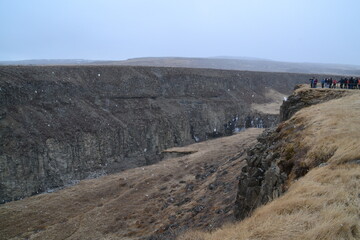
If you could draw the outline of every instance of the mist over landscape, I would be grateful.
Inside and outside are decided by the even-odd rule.
[[[360,240],[360,52],[358,20],[360,2],[353,0],[286,1],[204,0],[167,1],[163,0],[75,0],[0,0],[0,239],[141,240],[339,240]]]
[[[109,60],[116,61],[135,58],[152,57],[169,57],[208,58],[216,56],[237,56],[261,59],[268,59],[283,62],[318,63],[328,63],[352,65],[360,65],[360,61],[357,54],[360,50],[358,42],[360,34],[357,26],[359,3],[353,0],[344,1],[288,1],[282,0],[270,1],[241,1],[227,0],[222,2],[213,0],[207,1],[203,0],[185,1],[176,3],[162,0],[148,1],[143,0],[125,1],[106,0],[102,1],[69,0],[59,1],[33,0],[29,1],[13,0],[2,0],[0,4],[0,26],[1,30],[0,47],[0,61],[12,61],[38,59],[66,59]]]
[[[146,66],[169,67],[201,68],[232,70],[258,71],[267,72],[280,72],[303,73],[319,73],[326,74],[349,75],[360,75],[360,66],[354,65],[332,64],[306,63],[299,63],[281,62],[268,60],[256,59],[242,57],[223,57],[203,58],[199,58],[159,57],[153,57],[149,58],[138,58],[119,61],[76,60],[40,60],[6,61],[0,61],[0,65],[112,65],[135,66]]]

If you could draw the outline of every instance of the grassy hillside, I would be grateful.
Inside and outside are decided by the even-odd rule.
[[[82,181],[77,185],[54,193],[37,195],[29,198],[0,205],[0,239],[127,239],[144,239],[153,235],[153,239],[173,239],[176,232],[192,227],[204,229],[212,229],[220,226],[225,222],[233,220],[233,204],[236,194],[237,174],[243,166],[246,149],[255,142],[256,136],[263,131],[259,129],[251,129],[232,136],[203,142],[181,148],[173,148],[165,151],[170,158],[154,165],[131,169],[120,173],[95,179]]]
[[[192,232],[178,238],[182,240],[190,240],[249,239],[265,240],[274,239],[321,239],[325,240],[334,239],[360,239],[359,210],[360,205],[358,196],[360,187],[359,178],[360,167],[357,165],[341,165],[334,167],[325,167],[314,169],[292,186],[286,195],[261,208],[254,212],[252,216],[239,223],[225,226],[223,228],[212,233],[196,232]]]
[[[277,130],[286,143],[282,149],[289,152],[288,165],[294,166],[289,174],[287,185],[288,190],[286,194],[270,203],[257,209],[251,216],[240,222],[228,225],[212,233],[198,232],[191,232],[179,237],[179,240],[256,239],[360,239],[360,126],[359,112],[360,108],[360,92],[356,90],[343,92],[344,97],[305,108],[296,113],[291,119],[279,125]],[[313,97],[326,90],[301,88],[294,94],[304,94],[309,97]],[[298,168],[307,169],[304,176],[298,179]]]

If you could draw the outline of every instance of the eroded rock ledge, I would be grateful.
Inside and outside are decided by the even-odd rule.
[[[235,215],[237,219],[242,219],[244,218],[257,207],[279,196],[283,193],[283,185],[288,176],[279,168],[276,162],[280,157],[280,153],[274,151],[276,147],[273,141],[277,134],[274,129],[268,129],[258,137],[258,143],[247,151],[248,156],[246,160],[247,165],[243,167],[239,180],[235,211]]]
[[[317,89],[310,89],[305,86],[297,86],[293,94],[285,101],[281,107],[280,117],[282,121],[278,126],[264,131],[257,139],[257,144],[248,150],[246,161],[247,165],[243,167],[239,178],[238,191],[235,206],[235,217],[240,220],[245,218],[254,210],[258,207],[282,195],[287,189],[290,182],[306,174],[310,168],[317,166],[315,165],[309,166],[301,162],[304,158],[304,153],[308,150],[301,144],[301,132],[304,127],[302,123],[297,119],[290,119],[295,113],[303,108],[307,107],[344,96],[349,92],[345,90]],[[316,160],[316,165],[321,165],[325,158]]]
[[[280,108],[280,121],[285,121],[289,119],[298,111],[305,107],[306,107],[342,97],[348,92],[347,90],[335,89],[337,90],[324,88],[325,89],[310,89],[306,87],[308,86],[302,85],[297,85],[294,90],[294,93],[287,98],[287,101],[284,101]]]

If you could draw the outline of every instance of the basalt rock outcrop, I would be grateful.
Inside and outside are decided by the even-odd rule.
[[[258,138],[257,144],[247,150],[246,166],[243,167],[239,178],[238,191],[235,206],[235,217],[240,220],[248,216],[256,208],[269,202],[283,194],[287,189],[290,182],[304,176],[310,169],[310,167],[302,163],[307,150],[301,142],[301,135],[299,135],[303,128],[302,123],[295,119],[290,119],[295,113],[303,108],[341,97],[349,92],[345,90],[337,90],[323,89],[319,90],[312,89],[302,86],[297,86],[293,94],[284,101],[280,109],[280,118],[282,122],[276,127],[264,131]],[[326,159],[319,159],[318,164],[321,164],[321,161]]]
[[[183,145],[204,140],[210,136],[224,135],[248,127],[274,127],[278,120],[278,116],[256,112],[250,107],[253,102],[259,104],[268,102],[265,92],[270,88],[286,95],[294,85],[302,82],[310,76],[298,74],[249,72],[199,69],[188,69],[144,67],[95,66],[1,66],[0,71],[0,203],[18,199],[76,182],[82,179],[120,171],[134,167],[152,164],[162,159],[161,150],[171,147]]]
[[[287,101],[284,101],[280,108],[280,121],[285,121],[291,118],[291,116],[302,108],[317,104],[334,99],[343,97],[346,93],[346,90],[339,90],[335,91],[332,89],[325,88],[318,91],[315,89],[311,89],[311,91],[306,91],[302,90],[300,85],[295,87],[295,92],[287,98]]]
[[[249,149],[247,153],[246,164],[243,168],[239,178],[238,191],[235,205],[236,205],[234,213],[237,219],[244,219],[250,213],[259,206],[264,204],[271,200],[280,196],[283,192],[283,186],[287,178],[286,174],[282,172],[277,163],[281,157],[278,151],[274,151],[276,148],[275,140],[277,135],[275,129],[268,129],[258,137],[258,143],[253,147]]]

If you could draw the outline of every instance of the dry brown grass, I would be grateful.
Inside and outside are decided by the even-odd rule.
[[[292,138],[292,142],[297,142],[304,148],[308,149],[305,158],[304,164],[310,167],[316,166],[321,162],[325,162],[337,164],[345,163],[356,159],[360,159],[360,149],[359,145],[360,133],[360,93],[356,92],[349,92],[349,95],[342,98],[333,100],[320,104],[309,107],[298,112],[286,123],[287,127],[291,127],[296,130],[303,129],[287,137]]]
[[[359,196],[360,182],[360,165],[341,165],[336,167],[328,166],[314,169],[303,178],[291,186],[288,192],[282,197],[256,210],[251,217],[237,224],[228,225],[212,233],[194,232],[188,233],[178,239],[180,240],[214,240],[253,239],[260,240],[277,239],[281,240],[294,239],[338,239],[360,239],[360,200]]]
[[[0,205],[0,239],[138,239],[152,235],[164,233],[188,226],[203,228],[210,228],[218,226],[225,221],[233,220],[233,210],[232,206],[235,199],[237,183],[236,177],[243,166],[247,148],[256,142],[256,137],[263,131],[259,129],[248,129],[248,130],[232,136],[199,143],[182,148],[176,148],[170,149],[165,152],[187,154],[177,158],[168,159],[153,165],[133,169],[96,179],[82,181],[77,185],[54,193],[39,195],[22,200]],[[206,206],[196,211],[192,210],[198,206]],[[210,190],[210,184],[215,186]]]
[[[298,112],[289,120],[281,125],[278,129],[287,143],[288,161],[298,161],[298,165],[310,169],[306,175],[298,180],[290,176],[289,188],[287,193],[278,199],[256,210],[250,217],[239,223],[228,225],[212,233],[196,232],[190,232],[177,239],[182,240],[235,240],[252,239],[256,240],[275,239],[281,240],[292,239],[360,239],[360,165],[351,162],[360,159],[360,93],[356,91],[349,91],[344,97],[306,108]],[[319,90],[301,89],[298,91],[313,91],[309,94],[315,94]],[[320,163],[327,163],[327,166],[317,167]]]

